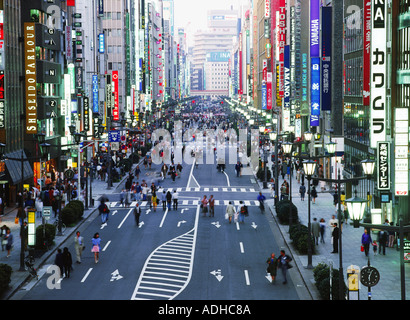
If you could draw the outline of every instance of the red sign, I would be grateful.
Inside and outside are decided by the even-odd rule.
[[[277,41],[279,53],[279,94],[281,98],[284,97],[284,53],[286,42],[286,0],[280,0],[279,4],[278,19],[279,19],[278,24],[278,37]]]
[[[113,85],[114,99],[113,118],[114,121],[119,121],[119,86],[118,71],[112,71],[112,79]]]
[[[67,6],[75,6],[75,0],[67,0]]]
[[[363,106],[370,106],[370,71],[371,49],[371,32],[372,18],[371,1],[364,0],[364,13],[363,11],[364,22],[363,51]]]

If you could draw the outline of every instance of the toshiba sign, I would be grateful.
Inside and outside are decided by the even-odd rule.
[[[24,23],[24,34],[25,66],[25,86],[26,108],[26,134],[37,134],[37,101],[36,78],[36,66],[35,43],[35,23]]]

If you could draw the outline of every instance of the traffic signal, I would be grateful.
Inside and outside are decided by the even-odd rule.
[[[192,100],[192,104],[195,104],[195,100]]]

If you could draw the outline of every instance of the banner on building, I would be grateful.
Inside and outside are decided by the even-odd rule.
[[[37,134],[37,88],[36,86],[37,82],[36,73],[37,75],[36,62],[35,23],[24,23],[24,34],[25,66],[25,88],[26,110],[26,128],[25,130],[26,134]]]
[[[326,111],[331,111],[331,74],[332,60],[331,62],[332,54],[332,7],[322,7],[322,49],[321,72],[322,76],[321,95],[321,110]]]
[[[113,120],[115,121],[119,121],[119,76],[118,71],[112,71],[113,92],[114,94],[114,106],[112,112]]]
[[[320,58],[311,58],[311,103],[310,126],[315,127],[319,126],[320,110]]]
[[[395,137],[395,153],[395,196],[408,196],[409,188],[409,164],[408,166],[409,158],[408,154],[409,140],[409,110],[406,108],[395,108],[395,132],[394,130]]]
[[[377,149],[377,186],[378,190],[390,190],[390,142],[378,142]]]
[[[387,79],[386,75],[387,55],[386,20],[385,22],[386,12],[386,1],[372,0],[372,23],[371,42],[372,46],[371,63],[371,103],[370,126],[371,130],[370,135],[370,147],[375,148],[377,147],[377,141],[386,141],[386,85]]]

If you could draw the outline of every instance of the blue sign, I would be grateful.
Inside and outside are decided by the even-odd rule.
[[[315,58],[311,58],[311,107],[310,126],[315,127],[319,126],[320,108],[320,98],[321,94],[320,87],[320,58],[313,57]]]
[[[93,75],[92,78],[92,82],[93,100],[93,113],[98,113],[99,111],[99,90],[98,79],[98,75]]]
[[[262,98],[261,96],[262,104],[262,110],[267,110],[267,87],[265,82],[263,82],[262,85]]]
[[[101,33],[99,35],[99,53],[104,53],[105,51],[105,40],[104,35],[105,34]]]
[[[111,130],[113,131],[109,131],[108,134],[109,142],[120,142],[121,137],[120,132],[119,130]]]

